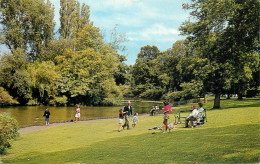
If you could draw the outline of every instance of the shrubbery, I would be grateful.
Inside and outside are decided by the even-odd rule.
[[[142,93],[140,95],[141,98],[160,99],[162,97],[163,93],[163,89],[159,88],[152,88],[154,89],[149,89]]]
[[[11,146],[10,142],[17,136],[18,136],[18,122],[13,118],[9,116],[5,113],[4,114],[0,114],[0,154],[4,154],[6,153],[5,149]]]
[[[14,104],[18,104],[17,100],[14,100],[12,96],[10,96],[10,94],[2,87],[0,87],[0,103],[5,104],[10,104],[8,105]]]
[[[68,103],[68,99],[64,94],[61,98],[61,95],[60,97],[56,96],[58,97],[54,97],[54,99],[50,101],[50,105],[63,106],[64,106]]]

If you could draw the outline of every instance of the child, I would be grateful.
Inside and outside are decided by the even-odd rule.
[[[124,113],[126,113],[122,111],[124,110],[120,109],[119,112],[119,125],[118,132],[121,132],[121,128],[123,123]]]
[[[46,109],[43,116],[47,117],[45,119],[46,125],[49,125],[49,119],[50,113],[48,108],[46,108]]]
[[[134,128],[136,125],[137,120],[138,122],[138,113],[135,113],[133,118],[133,122],[132,127]]]
[[[80,121],[80,106],[78,104],[78,107],[76,109],[75,118],[75,122],[78,121]]]

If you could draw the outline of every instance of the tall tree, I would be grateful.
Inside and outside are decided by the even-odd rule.
[[[30,60],[36,60],[42,52],[43,48],[47,46],[49,42],[53,37],[54,21],[53,22],[54,14],[54,8],[51,4],[49,0],[46,1],[42,0],[1,0],[1,23],[3,26],[0,33],[1,35],[1,43],[4,44],[12,51],[18,48],[21,48],[26,50],[28,54]]]
[[[160,74],[159,69],[157,69],[159,63],[157,63],[157,57],[161,55],[161,54],[157,47],[148,45],[147,46],[141,47],[141,49],[135,64],[133,66],[132,71],[133,79],[135,84],[134,93],[136,95],[141,95],[141,97],[150,98],[160,98],[162,95],[162,89],[160,86],[159,82],[159,78]],[[159,91],[159,93],[155,93],[155,92]]]
[[[249,88],[249,82],[254,77],[251,75],[259,70],[259,43],[260,45],[259,38],[260,14],[259,10],[260,4],[258,0],[253,0],[245,1],[233,0],[233,9],[231,15],[232,20],[229,23],[229,27],[227,27],[227,32],[224,34],[228,34],[232,36],[232,42],[229,44],[232,44],[233,63],[234,71],[233,77],[236,89],[238,94],[238,98],[242,100],[242,95],[245,95],[245,91]]]
[[[215,0],[192,0],[192,4],[183,4],[184,9],[192,10],[189,14],[194,18],[183,23],[180,29],[184,35],[188,35],[188,39],[192,42],[195,54],[204,59],[209,59],[209,70],[212,70],[205,79],[203,83],[206,90],[215,94],[214,108],[220,108],[220,95],[230,88],[232,82],[237,83],[240,89],[247,84],[247,80],[243,80],[240,84],[238,79],[244,79],[245,75],[249,79],[251,78],[252,70],[255,66],[250,65],[251,61],[256,61],[256,56],[260,55],[253,55],[256,50],[258,42],[257,40],[259,23],[259,4],[257,0],[244,1],[234,0],[219,1]],[[243,59],[247,58],[247,60]]]
[[[32,80],[30,74],[26,71],[27,67],[26,59],[24,50],[20,49],[13,50],[13,54],[7,54],[1,57],[0,64],[0,85],[4,87],[14,98],[17,98],[20,104],[25,105],[32,97],[32,84],[33,86]]]
[[[81,31],[85,25],[90,23],[89,19],[89,15],[90,9],[89,11],[89,6],[84,3],[82,5],[80,9],[80,3],[76,0],[60,0],[60,7],[61,5],[60,12],[60,23],[61,25],[59,29],[60,37],[67,39],[71,39],[77,36],[77,33]]]

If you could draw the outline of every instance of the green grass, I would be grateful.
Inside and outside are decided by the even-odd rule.
[[[158,131],[151,131],[147,129],[157,126],[162,125],[162,115],[155,116],[139,117],[139,121],[136,128],[117,133],[117,119],[93,121],[85,123],[77,123],[70,125],[55,127],[39,131],[22,134],[13,144],[12,148],[7,151],[11,154],[1,159],[4,163],[196,163],[254,163],[259,162],[260,152],[260,108],[259,99],[246,99],[241,101],[233,100],[222,100],[222,106],[221,110],[211,110],[207,111],[208,121],[203,127],[188,129],[182,128],[183,125],[178,125],[178,127],[169,133],[164,134]],[[190,105],[180,107],[187,109]],[[171,114],[172,122],[175,114]],[[211,100],[205,106],[212,104]]]
[[[246,98],[241,100],[237,100],[237,98],[225,99],[227,98],[221,98],[220,104],[221,108],[217,110],[232,108],[236,108],[253,107],[260,107],[260,104],[259,99],[255,98]],[[207,109],[208,110],[212,110],[212,109],[214,105],[214,97],[210,97],[209,96],[208,101],[205,105],[203,102],[204,102],[204,99],[202,97],[201,102],[203,103],[203,108]],[[178,107],[174,112],[176,113],[180,110],[184,110],[189,109],[191,108],[191,104],[186,104]],[[192,103],[197,107],[198,107],[197,103]]]

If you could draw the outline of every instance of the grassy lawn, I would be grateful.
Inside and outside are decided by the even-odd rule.
[[[1,161],[5,163],[196,163],[254,163],[259,162],[260,152],[260,104],[259,99],[247,99],[240,101],[232,99],[230,100],[221,100],[222,109],[218,110],[208,110],[207,114],[208,118],[208,122],[202,127],[185,129],[180,125],[175,129],[169,133],[164,134],[158,131],[147,130],[152,127],[162,125],[162,115],[139,117],[139,121],[137,125],[134,129],[117,132],[118,119],[93,121],[82,123],[77,123],[70,125],[54,127],[38,131],[21,134],[14,142],[11,149],[8,149],[9,155],[2,157]],[[211,98],[204,108],[210,109],[213,103]],[[182,107],[177,110],[190,108],[190,104]],[[174,121],[174,114],[171,114],[171,121]]]

